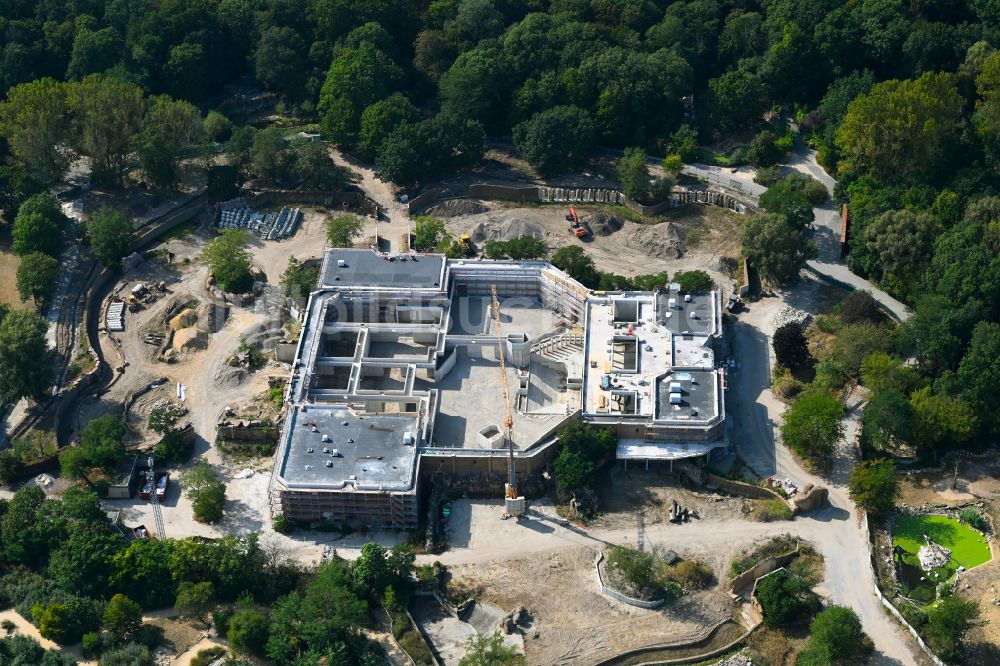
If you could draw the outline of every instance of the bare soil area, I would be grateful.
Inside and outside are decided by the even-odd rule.
[[[742,216],[716,207],[692,205],[673,212],[667,217],[655,219],[657,223],[644,224],[625,219],[608,206],[575,206],[578,215],[591,226],[592,234],[582,241],[569,233],[563,205],[544,205],[525,207],[505,206],[499,202],[482,202],[470,200],[457,200],[440,205],[448,232],[456,236],[468,233],[479,247],[487,240],[508,240],[526,234],[544,240],[552,251],[570,245],[581,245],[600,270],[631,276],[660,272],[699,269],[707,271],[725,285],[732,279],[721,271],[719,256],[738,256],[738,231]]]
[[[16,272],[20,262],[19,258],[11,252],[10,225],[0,225],[0,304],[4,304],[14,308],[30,307],[30,305],[21,302],[16,286]]]
[[[727,596],[717,589],[689,594],[657,610],[645,610],[623,604],[600,594],[594,567],[596,549],[575,547],[532,557],[458,566],[452,569],[454,585],[470,592],[478,592],[482,599],[508,612],[521,605],[526,607],[532,618],[532,625],[525,635],[525,653],[529,664],[582,664],[593,663],[636,647],[666,641],[680,641],[698,639],[713,625],[730,617],[731,605]]]

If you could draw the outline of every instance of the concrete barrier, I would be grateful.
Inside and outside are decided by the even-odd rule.
[[[706,475],[706,482],[734,495],[755,499],[776,499],[786,502],[785,498],[776,492],[767,488],[762,487],[739,481],[733,480],[708,472]]]
[[[446,191],[442,188],[436,188],[427,191],[409,200],[406,205],[408,213],[412,215],[435,201]]]
[[[630,605],[646,609],[653,609],[658,608],[665,603],[664,599],[650,601],[634,598],[619,592],[607,586],[604,582],[600,567],[604,559],[604,555],[601,551],[595,560],[595,569],[597,574],[600,590],[602,594],[609,597]]]
[[[730,591],[734,594],[741,594],[744,589],[753,584],[760,578],[786,566],[799,555],[800,551],[798,547],[794,550],[780,555],[765,558],[749,569],[733,578]]]

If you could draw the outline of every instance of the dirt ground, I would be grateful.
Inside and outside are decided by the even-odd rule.
[[[9,231],[10,225],[4,225],[4,229],[0,230],[0,304],[5,304],[13,308],[31,307],[30,305],[21,302],[16,286],[16,272],[20,262],[19,258],[10,251],[10,236]]]
[[[532,618],[532,625],[525,638],[525,653],[529,664],[569,664],[592,663],[638,646],[659,642],[668,636],[672,642],[698,638],[711,626],[730,617],[731,605],[727,595],[717,589],[689,594],[659,609],[646,610],[624,605],[600,594],[594,567],[596,549],[575,547],[533,557],[459,566],[451,569],[454,583],[460,587],[479,592],[482,599],[508,612],[521,605],[526,607]]]
[[[986,457],[960,460],[957,478],[953,468],[929,474],[917,473],[902,476],[900,502],[910,505],[937,504],[955,505],[975,501],[984,501],[989,509],[995,530],[1000,524],[1000,459]],[[980,616],[967,636],[967,643],[970,648],[964,663],[987,666],[1000,663],[1000,607],[996,603],[1000,598],[1000,554],[995,534],[991,540],[992,560],[962,574],[958,587],[958,594],[979,604]]]
[[[481,249],[485,240],[507,240],[523,235],[530,235],[544,240],[552,251],[568,245],[581,245],[599,269],[629,276],[667,271],[702,269],[725,285],[732,280],[721,271],[719,256],[737,257],[738,253],[738,231],[742,216],[717,207],[705,206],[688,206],[672,213],[657,224],[642,224],[619,218],[621,228],[605,227],[591,223],[592,234],[587,239],[581,240],[568,233],[563,205],[546,205],[527,207],[506,207],[496,202],[461,201],[462,206],[454,206],[457,210],[484,211],[443,217],[448,231],[456,237],[468,233]],[[582,205],[574,207],[581,219],[592,222],[600,217],[615,216],[614,211],[606,206],[589,207]],[[443,205],[430,213],[448,213],[449,206]]]

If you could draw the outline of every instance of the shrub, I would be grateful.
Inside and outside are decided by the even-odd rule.
[[[820,603],[817,597],[811,590],[808,582],[800,577],[791,575],[786,572],[779,571],[762,579],[757,583],[756,596],[762,607],[765,625],[771,628],[788,626],[808,620],[819,609]]]
[[[978,605],[973,601],[955,596],[949,596],[943,600],[928,613],[928,619],[924,632],[925,638],[941,659],[951,661],[957,658],[961,651],[961,641],[971,625],[972,620],[978,617],[979,611]]]
[[[802,327],[796,322],[789,322],[776,329],[772,339],[772,345],[777,362],[782,366],[794,371],[805,365],[809,358],[809,354],[805,337],[802,331]]]
[[[198,651],[196,655],[189,663],[190,666],[208,666],[218,658],[226,655],[227,653],[226,649],[220,646],[215,646]]]
[[[641,589],[653,586],[656,582],[654,556],[648,552],[642,552],[629,548],[613,547],[608,554],[608,565],[618,571],[626,583],[635,589]]]
[[[760,500],[756,505],[754,514],[757,520],[764,522],[770,522],[786,520],[791,520],[793,516],[792,511],[787,503],[779,499]]]
[[[780,167],[774,166],[769,166],[757,169],[754,179],[755,182],[766,187],[771,187],[781,180],[782,176]]]
[[[282,534],[290,533],[294,528],[293,522],[283,514],[278,514],[272,521],[272,526],[275,531]]]
[[[404,634],[399,641],[400,646],[410,657],[416,664],[431,666],[435,663],[432,655],[419,633],[411,630]]]
[[[684,560],[671,568],[666,574],[667,578],[680,584],[686,589],[695,590],[705,589],[710,586],[714,578],[712,571],[708,566],[700,562],[693,560]]]
[[[83,635],[82,640],[82,649],[85,656],[93,656],[100,651],[102,644],[100,635],[96,632],[90,632]]]
[[[268,637],[269,625],[267,617],[260,611],[253,606],[239,609],[229,621],[228,638],[233,649],[237,652],[247,654],[262,655]]]
[[[811,622],[809,644],[819,648],[834,661],[842,661],[848,663],[865,651],[867,646],[867,637],[864,633],[859,619],[853,610],[838,606],[830,606],[818,614]]]
[[[676,599],[683,595],[683,589],[681,585],[673,581],[666,581],[663,586],[663,595],[666,600],[669,601]]]
[[[226,638],[228,634],[229,624],[232,615],[232,611],[226,610],[219,610],[212,613],[212,620],[213,626],[217,634],[222,638]]]
[[[989,524],[983,515],[974,509],[970,507],[962,510],[960,517],[962,522],[983,533],[989,532]]]
[[[840,304],[840,317],[844,324],[871,323],[881,323],[885,319],[878,303],[868,290],[857,290],[848,295]]]

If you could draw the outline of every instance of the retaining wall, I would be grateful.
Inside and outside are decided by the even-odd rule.
[[[725,478],[708,472],[706,476],[707,483],[717,486],[718,488],[731,494],[745,497],[753,499],[778,499],[782,501],[786,501],[781,495],[767,488]]]
[[[436,200],[446,191],[441,188],[436,188],[427,191],[409,200],[406,205],[408,213],[412,215]]]
[[[536,202],[541,201],[540,188],[536,186],[509,186],[481,183],[483,184],[474,184],[469,187],[469,195],[476,198],[504,200],[522,202]]]
[[[799,548],[794,550],[780,555],[770,557],[760,561],[753,567],[733,578],[730,591],[734,594],[739,594],[750,585],[754,583],[760,578],[786,566],[799,555]]]
[[[265,190],[254,194],[248,198],[252,207],[264,207],[276,204],[296,203],[348,208],[353,205],[370,213],[378,215],[379,205],[360,191],[311,191],[289,190]]]
[[[600,566],[605,557],[601,551],[595,559],[595,568],[597,575],[601,593],[609,597],[630,605],[646,609],[653,609],[658,608],[664,604],[666,600],[662,599],[652,601],[640,600],[621,593],[605,585],[601,571]]]
[[[732,620],[726,618],[715,625],[699,639],[678,643],[652,645],[634,649],[605,660],[598,662],[596,666],[611,666],[647,653],[671,649],[692,649],[703,643],[708,642],[717,630]],[[725,654],[748,639],[751,634],[761,626],[761,622],[757,622],[741,636],[726,645],[704,653],[687,657],[641,662],[636,666],[658,666],[677,665],[703,662]]]

